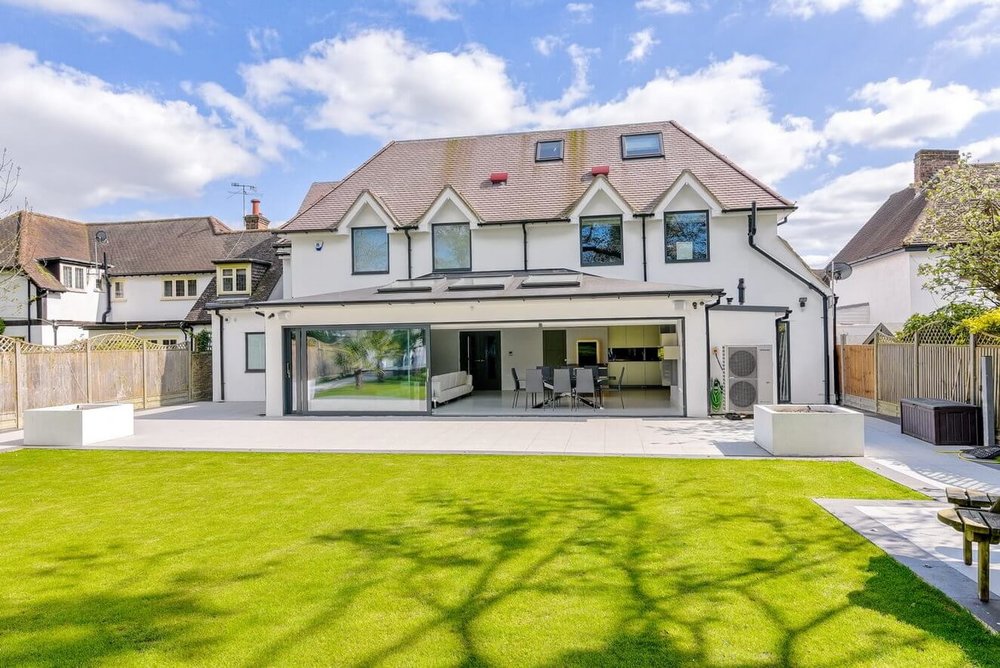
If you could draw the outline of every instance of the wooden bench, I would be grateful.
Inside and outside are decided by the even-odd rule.
[[[950,508],[939,511],[937,516],[939,521],[963,533],[963,557],[966,565],[972,565],[972,542],[978,543],[978,589],[979,599],[986,603],[989,599],[989,579],[990,545],[1000,544],[1000,513],[972,508]]]
[[[983,508],[992,509],[992,512],[1000,512],[1000,507],[996,506],[1000,501],[1000,495],[990,494],[985,492],[949,486],[945,489],[948,502],[956,506],[964,508]]]

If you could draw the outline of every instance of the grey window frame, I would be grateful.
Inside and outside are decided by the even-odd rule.
[[[625,240],[623,216],[620,214],[616,215],[607,215],[581,216],[579,220],[579,229],[578,233],[579,239],[579,258],[581,267],[596,267],[621,266],[625,264],[624,256],[625,252]],[[606,219],[617,219],[619,227],[621,231],[621,259],[617,262],[613,262],[590,264],[584,262],[583,235],[583,228],[585,221],[596,220],[604,220]]]
[[[259,331],[254,332],[245,332],[245,373],[261,373],[265,372],[266,366],[266,339],[265,332]],[[249,345],[250,336],[259,336],[264,337],[265,349],[264,360],[260,368],[251,368],[249,354],[250,350]]]
[[[451,222],[449,223],[437,223],[431,225],[432,257],[432,270],[436,273],[465,272],[471,271],[473,265],[471,223],[465,222]],[[437,244],[435,234],[435,229],[443,227],[458,227],[460,226],[468,229],[469,251],[469,265],[463,268],[453,268],[441,269],[436,266],[436,248]]]
[[[625,134],[621,135],[620,142],[622,160],[629,160],[653,158],[660,158],[664,157],[662,132],[657,131],[655,132],[646,132]],[[634,137],[643,137],[646,136],[657,136],[660,150],[656,153],[644,153],[640,155],[628,155],[626,148],[626,139]]]
[[[700,210],[665,211],[663,215],[663,240],[664,262],[667,264],[674,264],[708,262],[711,262],[711,234],[710,225],[711,215],[708,209]],[[696,258],[681,260],[675,259],[670,259],[667,255],[667,246],[668,242],[667,233],[667,216],[677,214],[692,214],[697,213],[704,214],[705,218],[706,244],[706,256],[704,259]]]
[[[352,270],[352,275],[367,275],[390,274],[390,245],[388,235],[388,230],[383,226],[364,226],[351,229],[351,248]],[[356,268],[356,263],[355,242],[356,238],[355,233],[359,230],[370,230],[373,229],[379,229],[383,230],[386,236],[386,245],[385,270],[371,271],[358,271]]]
[[[555,162],[564,160],[565,150],[565,143],[563,139],[549,139],[547,140],[540,140],[536,142],[535,151],[535,162]],[[558,157],[540,157],[539,152],[542,144],[558,143],[560,148]]]

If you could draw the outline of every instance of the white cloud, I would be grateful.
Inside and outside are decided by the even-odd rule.
[[[537,52],[543,56],[547,57],[551,55],[556,48],[562,44],[562,40],[560,37],[553,35],[546,35],[542,37],[537,37],[532,40],[532,45]]]
[[[582,23],[591,23],[593,16],[593,4],[589,3],[575,2],[566,3],[565,9],[573,16],[575,21]]]
[[[835,168],[842,160],[842,158],[839,154],[831,153],[826,156],[827,163]]]
[[[247,39],[251,50],[257,58],[261,58],[277,50],[280,42],[280,37],[279,33],[275,28],[269,27],[255,27],[247,30]]]
[[[1000,47],[1000,4],[981,9],[973,19],[952,29],[947,36],[935,45],[938,51],[952,51],[962,53],[972,57],[981,56]]]
[[[756,176],[773,183],[808,163],[824,145],[825,139],[808,118],[797,116],[774,117],[763,78],[776,67],[762,57],[738,55],[687,74],[667,70],[613,100],[586,103],[592,92],[586,69],[594,52],[572,44],[567,50],[573,65],[573,81],[557,100],[532,100],[507,71],[504,60],[475,44],[453,52],[432,51],[407,40],[401,32],[371,30],[351,36],[317,42],[298,58],[278,58],[242,68],[249,98],[267,105],[290,104],[306,109],[308,126],[383,139],[440,136],[546,127],[569,127],[673,119],[720,148]]]
[[[861,13],[866,19],[874,21],[881,20],[896,12],[904,4],[904,0],[772,0],[771,8],[774,12],[793,16],[804,19],[809,19],[818,14],[828,14],[851,8]]]
[[[972,157],[972,162],[1000,162],[1000,136],[997,136],[969,143],[960,150],[964,153],[970,153]]]
[[[63,216],[129,198],[195,197],[209,183],[219,178],[257,174],[266,156],[258,150],[263,129],[253,118],[243,116],[234,127],[226,125],[218,116],[201,114],[195,106],[183,100],[163,100],[143,91],[119,89],[98,78],[67,67],[39,61],[34,53],[13,45],[0,45],[0,127],[4,128],[3,142],[17,157],[23,171],[17,198],[27,197],[34,209]],[[226,112],[237,116],[241,112],[233,106]]]
[[[638,0],[635,5],[637,9],[662,14],[685,14],[691,11],[691,4],[686,0]]]
[[[120,30],[148,42],[163,46],[175,44],[166,34],[188,28],[194,20],[193,15],[164,2],[153,2],[145,0],[0,0],[4,4],[72,18],[80,21],[89,29],[97,31]]]
[[[233,95],[216,83],[209,82],[187,87],[193,91],[210,107],[224,111],[240,136],[240,144],[244,146],[252,146],[254,151],[263,159],[277,162],[282,160],[283,153],[287,150],[296,150],[301,148],[301,143],[285,126],[271,122],[262,116],[244,100]]]
[[[406,4],[410,6],[410,12],[433,22],[445,20],[450,21],[459,19],[459,15],[453,6],[460,0],[405,0]]]
[[[913,162],[906,161],[879,168],[866,167],[838,177],[804,196],[797,202],[799,209],[789,217],[788,223],[780,228],[782,236],[787,239],[810,266],[824,266],[875,212],[891,194],[904,188],[912,182]]]
[[[881,147],[911,147],[929,139],[954,137],[967,127],[979,115],[1000,107],[1000,89],[989,91],[978,91],[961,84],[950,84],[935,88],[928,79],[917,79],[906,81],[891,78],[884,81],[868,83],[853,95],[852,99],[871,105],[862,109],[836,112],[827,121],[824,134],[832,141]]]
[[[655,45],[660,42],[653,37],[654,32],[652,28],[647,28],[630,35],[630,39],[632,46],[625,60],[631,62],[640,62],[644,60]]]

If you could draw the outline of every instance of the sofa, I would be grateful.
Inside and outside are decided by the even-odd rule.
[[[472,392],[473,390],[472,378],[467,372],[463,371],[431,376],[432,403],[435,407],[440,403],[449,401],[456,398],[463,396]]]

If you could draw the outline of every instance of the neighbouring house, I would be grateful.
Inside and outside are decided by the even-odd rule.
[[[822,403],[831,400],[832,299],[828,290],[777,232],[796,206],[674,122],[391,142],[340,181],[313,184],[296,215],[276,231],[283,269],[283,298],[228,307],[218,302],[207,304],[227,318],[212,323],[225,351],[215,398],[265,400],[267,415],[351,413],[499,414],[526,410],[525,399],[513,410],[514,372],[524,384],[526,371],[541,366],[606,365],[616,393],[605,400],[606,412],[702,416],[710,413],[713,381],[721,382],[725,396],[715,413],[758,402]],[[241,374],[250,369],[262,371],[261,393],[251,396]]]
[[[255,203],[255,212],[245,219],[245,229],[233,230],[213,217],[94,223],[84,223],[22,210],[0,220],[0,237],[16,243],[15,258],[3,262],[15,270],[8,273],[0,299],[0,316],[6,323],[5,335],[43,344],[61,344],[103,333],[126,332],[163,344],[185,343],[193,333],[210,328],[210,313],[203,308],[208,301],[216,299],[216,287],[224,275],[253,276],[261,289],[254,294],[261,299],[280,296],[280,264],[273,248],[274,238]],[[279,288],[277,294],[264,290],[263,285]],[[233,295],[244,294],[234,288]]]
[[[929,180],[941,169],[958,163],[960,157],[959,150],[924,150],[915,153],[913,182],[888,198],[834,258],[834,262],[844,262],[852,267],[851,275],[835,284],[837,296],[838,339],[851,343],[865,342],[879,325],[885,331],[898,331],[909,317],[915,314],[929,313],[946,304],[936,295],[923,287],[926,278],[918,274],[920,266],[932,262],[931,245],[922,226],[927,205],[924,189]]]

